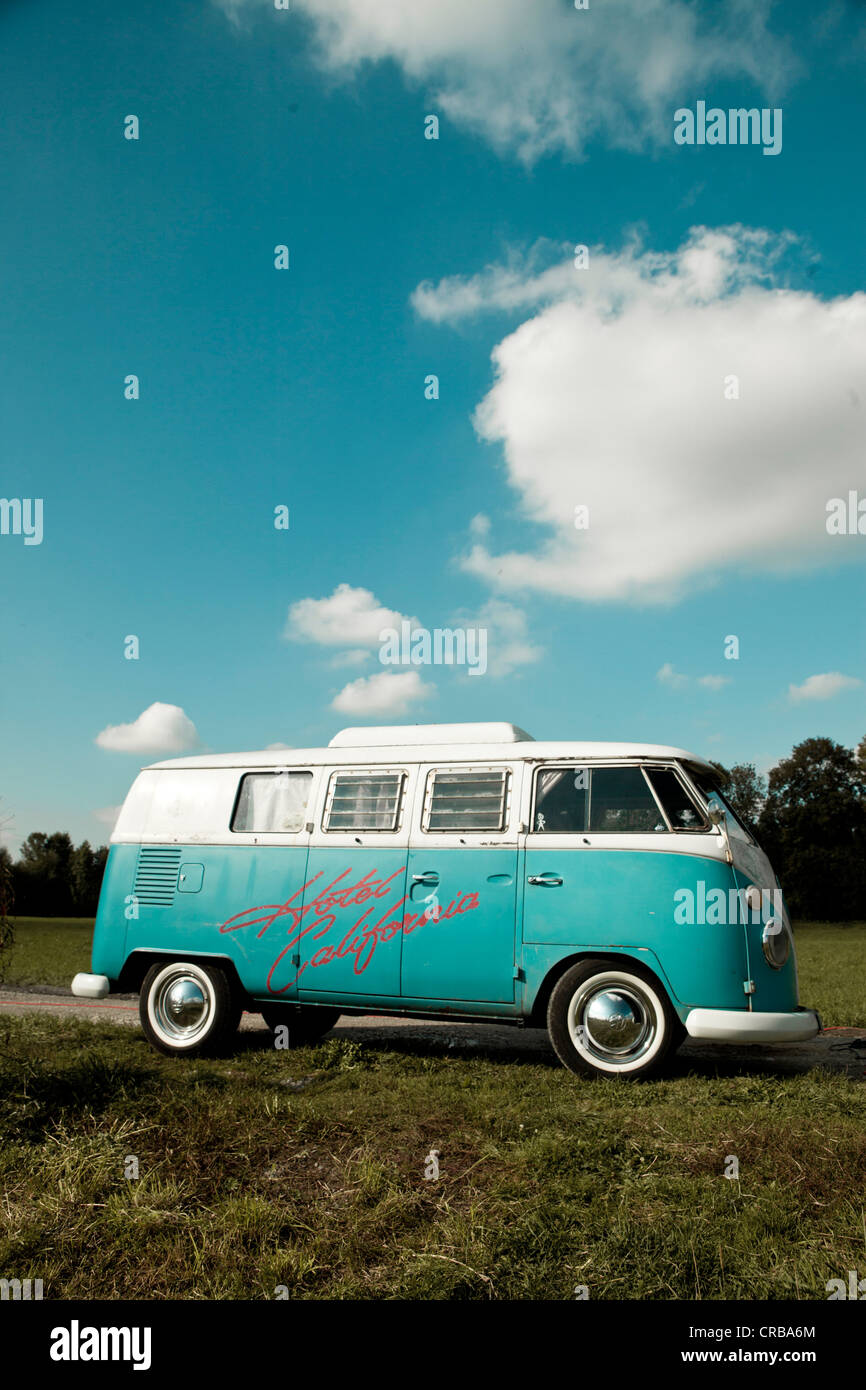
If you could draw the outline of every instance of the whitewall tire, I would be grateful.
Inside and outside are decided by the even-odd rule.
[[[153,1046],[164,1054],[190,1056],[218,1052],[236,1031],[242,1011],[226,972],[213,964],[196,961],[173,960],[157,962],[147,973],[140,992],[140,1016],[143,1030]]]
[[[566,1067],[577,1074],[635,1079],[656,1073],[681,1036],[676,1015],[662,986],[650,973],[629,961],[621,966],[609,960],[596,959],[580,961],[563,975],[552,991],[548,1009],[548,1030],[555,1052]]]

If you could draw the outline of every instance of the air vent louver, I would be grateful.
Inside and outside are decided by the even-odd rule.
[[[170,907],[174,901],[182,850],[162,846],[140,847],[139,857],[133,892],[140,903],[150,906]]]

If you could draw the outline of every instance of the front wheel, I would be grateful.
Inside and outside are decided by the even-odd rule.
[[[166,1055],[194,1056],[218,1052],[237,1029],[242,1011],[226,973],[215,965],[186,961],[163,961],[152,966],[145,977],[140,994],[140,1016],[143,1030],[153,1046]]]
[[[676,1016],[663,988],[653,976],[634,965],[619,966],[605,960],[584,960],[569,969],[553,988],[548,1008],[548,1030],[553,1047],[562,1063],[576,1074],[635,1079],[657,1072],[677,1039]]]

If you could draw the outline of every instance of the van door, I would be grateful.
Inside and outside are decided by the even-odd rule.
[[[234,962],[243,986],[255,998],[297,999],[295,956],[306,877],[310,835],[307,826],[316,788],[313,770],[287,768],[251,771],[241,776],[230,824],[231,846],[201,845],[183,852],[189,860],[201,860],[204,888],[199,880],[199,898],[184,900],[196,907],[185,907],[183,927],[185,941],[193,941],[190,924],[192,911],[203,915],[208,925],[209,943],[213,942],[213,909],[218,903],[220,951],[226,951]],[[181,864],[178,891],[190,892],[197,881],[195,864]]]
[[[424,766],[419,771],[418,808],[413,819],[409,845],[407,909],[403,929],[401,992],[404,999],[514,1004],[516,882],[518,865],[517,814],[522,764],[476,766]]]
[[[388,999],[399,995],[403,911],[406,905],[407,813],[415,789],[412,769],[388,766],[375,768],[346,767],[327,771],[323,808],[312,835],[308,859],[300,938],[297,944],[298,998],[320,1003],[354,994]]]
[[[743,952],[727,924],[708,921],[698,930],[676,924],[677,894],[684,890],[726,890],[733,880],[729,866],[717,856],[718,839],[703,830],[698,805],[684,796],[679,804],[651,770],[634,764],[589,766],[557,761],[537,767],[529,813],[530,829],[525,839],[523,925],[524,956],[543,970],[559,956],[574,951],[622,951],[640,960],[640,953],[652,952],[678,1001],[721,1008],[742,1006]]]

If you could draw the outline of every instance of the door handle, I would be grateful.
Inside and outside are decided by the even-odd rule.
[[[438,872],[429,871],[412,875],[413,882],[428,886],[436,886],[439,882],[439,876]]]
[[[528,877],[527,881],[529,885],[536,886],[561,886],[563,882],[562,878],[550,872],[539,875],[533,875]]]

